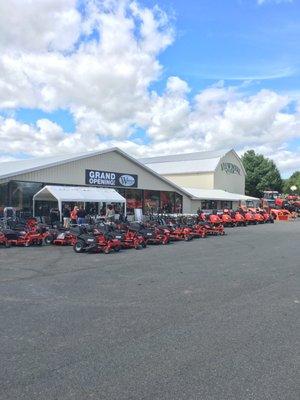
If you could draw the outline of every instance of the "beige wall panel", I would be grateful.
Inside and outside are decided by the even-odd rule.
[[[192,200],[191,203],[191,213],[197,213],[197,211],[200,207],[201,210],[201,201],[199,200]]]
[[[94,169],[133,174],[138,174],[138,187],[141,189],[164,190],[169,190],[174,191],[174,188],[137,165],[126,158],[114,152],[105,154],[98,155],[64,164],[43,169],[32,172],[19,175],[12,179],[18,180],[42,182],[56,184],[85,185],[85,169]]]
[[[226,156],[222,158],[215,172],[214,189],[220,189],[225,190],[229,192],[241,194],[245,194],[245,174],[244,174],[241,162],[232,151],[226,155]],[[240,175],[235,173],[226,173],[221,167],[221,163],[230,163],[234,164],[239,167],[240,171]]]
[[[185,213],[191,213],[192,201],[189,197],[185,196],[183,196],[183,207],[182,212]]]
[[[173,182],[179,186],[190,188],[211,189],[215,188],[214,187],[214,174],[212,173],[200,173],[196,174],[191,174],[169,175],[164,175],[165,177]]]
[[[110,153],[102,154],[79,160],[66,163],[62,165],[55,166],[11,177],[10,180],[31,181],[52,184],[85,185],[85,170],[88,169],[103,170],[124,173],[134,174],[138,175],[138,188],[143,189],[169,191],[176,191],[176,189],[164,181],[148,172],[141,167],[116,152],[112,152]],[[184,206],[185,208],[189,209],[190,205],[190,200],[187,196],[183,196]]]

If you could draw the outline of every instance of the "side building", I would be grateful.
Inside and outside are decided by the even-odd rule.
[[[180,154],[139,159],[145,165],[190,193],[193,197],[192,209],[194,210],[199,204],[203,209],[226,208],[231,208],[243,201],[251,201],[258,200],[245,195],[245,181],[246,173],[241,159],[233,149],[224,151],[210,151]]]

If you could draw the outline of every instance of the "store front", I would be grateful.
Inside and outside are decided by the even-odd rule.
[[[142,209],[144,214],[151,214],[160,212],[177,213],[182,212],[182,196],[178,193],[173,192],[149,190],[116,188],[117,192],[126,199],[126,207],[127,215],[134,215],[134,209]],[[24,215],[31,214],[33,210],[33,196],[47,184],[45,183],[15,181],[11,181],[0,185],[0,218],[3,211],[4,207],[8,205],[15,208],[20,213]],[[45,201],[41,202],[37,201],[36,208],[36,216],[45,216],[49,215],[51,208],[56,207],[56,201]],[[101,214],[101,207],[104,213],[106,206],[104,202],[100,208],[98,203],[89,203],[87,206],[87,212]],[[68,204],[72,207],[77,203],[72,201]]]

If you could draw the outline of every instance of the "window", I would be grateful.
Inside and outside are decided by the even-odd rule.
[[[28,211],[32,211],[33,200],[33,196],[44,186],[40,183],[29,182],[11,181],[9,184],[9,200],[10,206],[14,207],[19,210]]]
[[[209,200],[205,200],[201,202],[202,208],[202,209],[206,210],[210,210],[217,209],[217,203],[218,203],[217,201]]]
[[[127,214],[132,215],[134,214],[134,209],[138,208],[142,208],[143,204],[142,190],[134,189],[126,189],[124,195],[122,194],[126,199]]]
[[[3,183],[5,184],[0,184],[0,218],[3,217],[3,211],[6,205],[7,207],[8,203],[8,183]]]
[[[183,200],[182,196],[177,193],[175,193],[175,213],[182,213],[183,205]]]
[[[175,204],[175,193],[173,192],[160,192],[161,208],[162,212],[167,213],[172,213],[174,212]]]
[[[224,208],[231,209],[232,209],[232,201],[221,201],[221,209],[226,209]]]
[[[144,193],[144,210],[145,214],[157,213],[159,211],[160,205],[160,193],[159,191],[155,191],[145,190]]]

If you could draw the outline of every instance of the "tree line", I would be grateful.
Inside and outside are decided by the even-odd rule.
[[[282,179],[280,172],[273,160],[267,158],[260,154],[256,154],[254,150],[249,150],[241,157],[246,173],[245,191],[247,195],[255,197],[262,197],[264,191],[270,190],[280,192],[278,193],[293,194],[300,194],[300,171],[295,172],[287,179]],[[293,191],[291,188],[295,186],[297,189]]]

